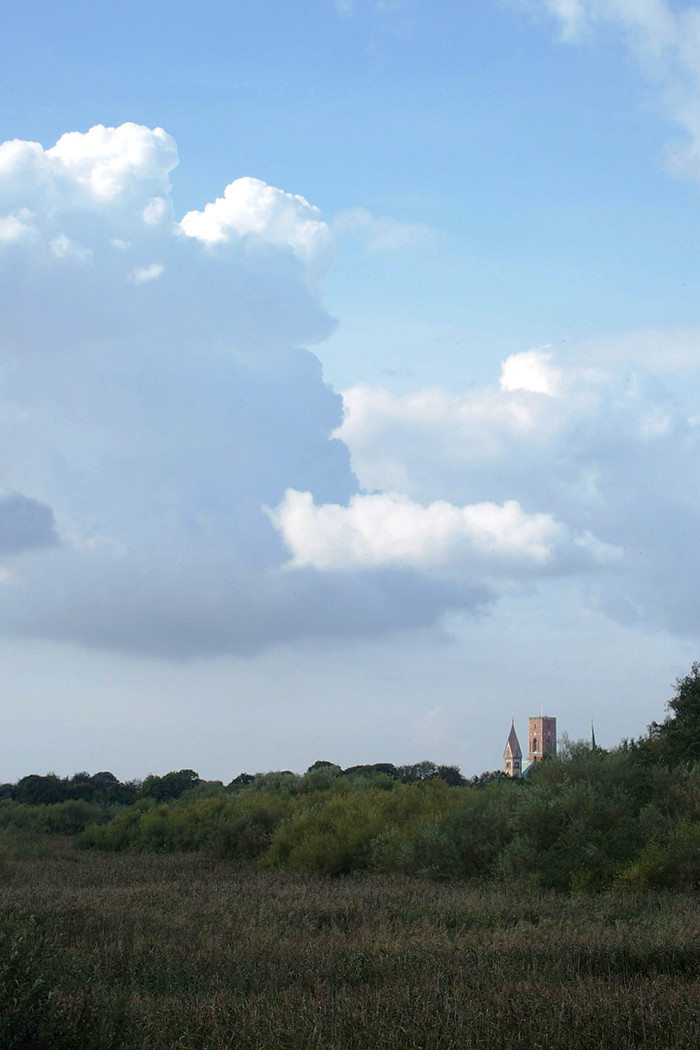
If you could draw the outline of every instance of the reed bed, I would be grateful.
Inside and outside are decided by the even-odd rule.
[[[526,884],[438,883],[393,876],[359,875],[334,879],[245,868],[199,854],[106,854],[74,850],[65,839],[47,839],[40,845],[6,840],[0,872],[0,1049],[5,1050],[323,1050],[483,1050],[513,1046],[526,1050],[695,1049],[700,1031],[700,903],[694,893],[568,895],[538,890]]]

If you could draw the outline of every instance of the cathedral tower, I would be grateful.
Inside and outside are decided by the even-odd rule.
[[[545,716],[543,714],[537,717],[529,717],[528,740],[529,753],[528,757],[531,762],[538,762],[547,754],[556,755],[556,718],[551,716]]]

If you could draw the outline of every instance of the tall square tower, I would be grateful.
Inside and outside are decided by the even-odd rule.
[[[529,718],[528,737],[528,757],[531,762],[541,761],[545,754],[556,755],[556,717],[542,715]]]

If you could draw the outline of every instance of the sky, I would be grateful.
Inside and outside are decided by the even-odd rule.
[[[675,682],[699,655],[700,383],[700,6],[677,0],[303,0],[298,3],[91,3],[6,0],[0,44],[0,571],[0,782],[35,773],[109,770],[124,780],[186,767],[225,783],[242,771],[304,770],[315,761],[458,764],[467,776],[500,767],[512,716],[523,741],[528,717],[544,709],[573,740],[589,736],[608,748],[663,718]]]

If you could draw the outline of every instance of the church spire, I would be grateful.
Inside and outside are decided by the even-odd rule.
[[[511,728],[504,752],[504,772],[511,777],[520,777],[522,774],[522,752],[514,725],[514,717],[513,715]]]

